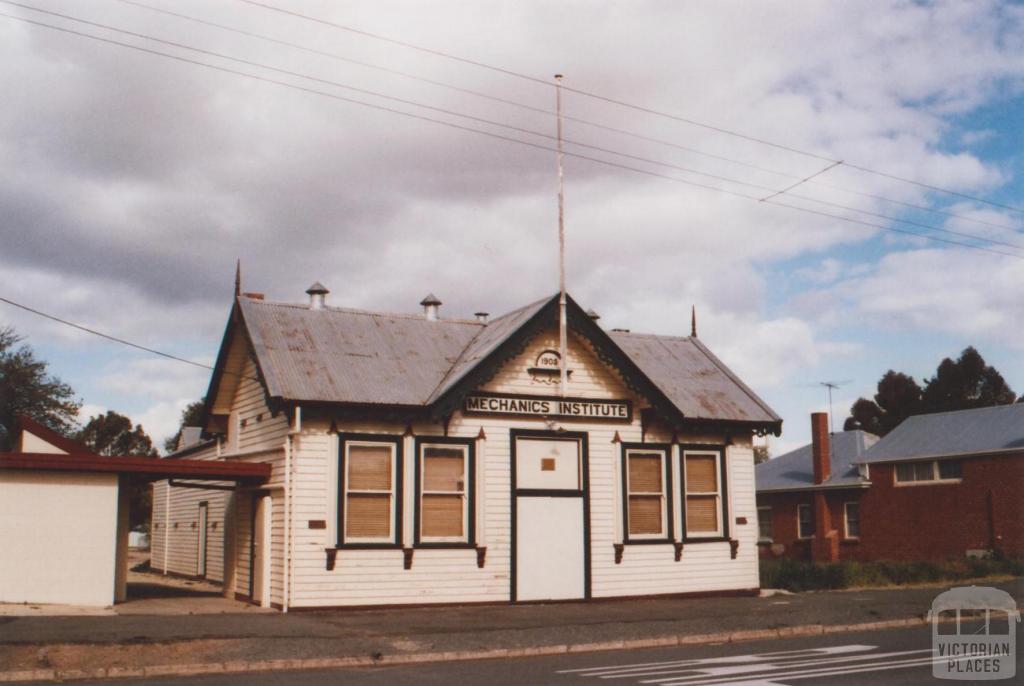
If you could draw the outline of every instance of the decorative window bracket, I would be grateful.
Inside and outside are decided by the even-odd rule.
[[[338,552],[336,548],[326,548],[326,571],[333,571],[335,568],[337,552]]]
[[[620,564],[622,561],[624,550],[624,544],[620,543],[613,544],[615,556],[615,564]]]
[[[412,548],[403,548],[403,569],[408,570],[412,568],[414,549]]]
[[[486,555],[487,547],[483,546],[479,546],[476,548],[477,564],[477,568],[484,568],[485,564]]]
[[[674,547],[674,560],[677,562],[681,561],[682,557],[684,543],[677,541],[673,543]]]
[[[738,554],[739,540],[733,539],[729,539],[730,553],[731,559],[736,559]]]

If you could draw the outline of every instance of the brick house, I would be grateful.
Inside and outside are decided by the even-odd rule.
[[[860,430],[829,436],[825,413],[812,414],[812,444],[756,466],[759,544],[762,557],[784,556],[822,561],[849,560],[948,560],[998,551],[1011,556],[1024,555],[1024,405],[1020,404],[910,417],[881,440]]]

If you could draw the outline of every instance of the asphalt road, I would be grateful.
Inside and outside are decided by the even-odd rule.
[[[442,663],[358,669],[261,673],[185,678],[163,678],[93,682],[119,686],[241,686],[251,684],[274,686],[306,686],[310,684],[335,684],[375,686],[478,684],[489,686],[568,684],[579,686],[654,684],[658,686],[688,686],[727,685],[768,686],[795,684],[859,685],[870,681],[872,685],[940,683],[932,675],[931,632],[927,626],[905,629],[702,646],[608,652],[528,658]],[[1019,683],[1024,671],[1024,642],[1018,637],[1016,655],[1017,680],[1001,683]]]

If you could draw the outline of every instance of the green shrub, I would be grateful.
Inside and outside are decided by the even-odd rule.
[[[778,588],[796,592],[872,586],[900,585],[979,578],[996,575],[1024,576],[1024,558],[1002,559],[994,557],[981,559],[974,558],[940,563],[928,561],[893,561],[820,563],[783,558],[760,561],[760,579],[762,588]]]

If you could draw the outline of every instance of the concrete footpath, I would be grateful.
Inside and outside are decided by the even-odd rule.
[[[932,599],[947,586],[825,592],[763,597],[626,601],[354,611],[293,612],[288,614],[238,613],[198,615],[29,616],[0,616],[0,682],[200,674],[319,668],[538,655],[630,648],[714,643],[916,625],[923,624]],[[993,584],[1020,600],[1024,599],[1024,578]]]

